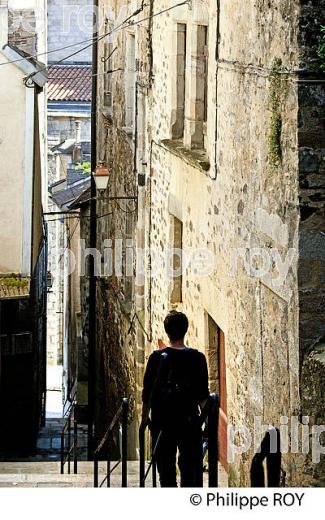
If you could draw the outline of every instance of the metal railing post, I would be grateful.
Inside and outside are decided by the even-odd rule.
[[[127,487],[127,458],[128,436],[128,416],[129,406],[128,399],[124,397],[123,401],[122,414],[122,468],[122,487]]]
[[[209,402],[208,423],[208,455],[209,477],[209,487],[218,487],[218,438],[219,434],[218,430],[219,422],[219,399],[217,394],[211,394]]]
[[[97,456],[97,454],[94,454],[94,487],[97,488],[98,488],[98,483],[99,463]]]
[[[61,443],[60,460],[60,473],[63,474],[64,474],[64,452],[65,438],[65,434],[64,429],[61,433]]]
[[[107,461],[107,487],[109,488],[111,485],[111,463],[110,458]],[[110,457],[110,453],[109,452],[109,457]]]
[[[139,468],[140,488],[145,487],[145,426],[141,424],[139,431]]]
[[[101,440],[94,450],[94,487],[102,487],[106,479],[107,487],[110,487],[111,483],[111,474],[121,462],[122,464],[122,487],[127,487],[127,472],[128,464],[127,466],[128,444],[128,425],[129,403],[128,399],[124,398],[120,406]],[[111,435],[119,419],[121,419],[122,432],[120,437],[121,441],[120,449],[121,457],[111,470]],[[106,475],[105,479],[99,484],[99,466],[100,454],[105,445],[107,442],[107,455],[106,460],[107,464]]]
[[[152,483],[153,487],[157,487],[157,465],[155,459],[153,460],[152,469]]]
[[[69,415],[68,422],[68,474],[70,474],[71,470],[71,415]]]
[[[279,429],[270,426],[266,433],[258,450],[254,456],[251,465],[251,487],[265,487],[266,485],[265,472],[263,462],[266,458],[267,474],[267,487],[280,487],[281,483],[281,441]]]
[[[78,472],[78,426],[77,419],[75,415],[76,414],[76,410],[74,410],[74,447],[73,451],[74,463],[74,474],[77,474]]]

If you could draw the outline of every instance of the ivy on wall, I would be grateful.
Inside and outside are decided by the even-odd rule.
[[[277,58],[273,62],[269,80],[270,82],[270,92],[269,97],[271,113],[271,119],[269,139],[269,154],[271,166],[274,168],[278,168],[282,162],[282,141],[283,115],[283,102],[286,86],[286,82],[283,78],[281,73],[282,69],[282,60]]]
[[[317,56],[319,61],[318,66],[318,67],[321,72],[325,72],[325,26],[321,26],[321,39],[319,45],[316,50]]]

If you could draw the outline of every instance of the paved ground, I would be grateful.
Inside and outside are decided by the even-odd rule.
[[[60,461],[61,435],[63,424],[63,418],[51,418],[46,420],[46,425],[40,432],[35,452],[34,452],[27,456],[22,455],[18,453],[14,453],[9,456],[0,454],[0,461],[17,462],[35,462]],[[87,452],[87,427],[79,424],[78,429],[78,460],[86,460]]]
[[[60,465],[56,462],[0,462],[0,487],[93,487],[93,463],[89,462],[80,462],[78,465],[78,475],[60,475]],[[128,487],[139,487],[139,461],[128,461]],[[121,466],[118,466],[111,478],[111,487],[121,487]],[[99,468],[99,479],[101,483],[105,476],[106,463],[100,463]],[[221,468],[219,475],[219,487],[226,487],[225,474]],[[152,487],[151,472],[150,472],[147,483],[147,487]],[[204,479],[206,488],[208,484],[208,476],[205,472]]]

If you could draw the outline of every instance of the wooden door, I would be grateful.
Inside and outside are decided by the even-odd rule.
[[[208,314],[207,324],[208,328],[208,354],[209,376],[209,383],[210,391],[218,394],[220,400],[219,423],[219,459],[226,471],[228,470],[227,453],[227,392],[226,367],[225,334]]]
[[[227,394],[226,367],[225,338],[223,331],[219,328],[219,335],[218,333],[219,341],[218,355],[219,375],[219,397],[220,401],[219,422],[219,459],[226,471],[228,470],[227,451],[228,448],[227,443]]]

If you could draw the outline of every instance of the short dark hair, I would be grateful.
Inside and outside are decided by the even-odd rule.
[[[166,332],[168,336],[171,341],[175,341],[183,339],[187,332],[189,324],[187,316],[184,313],[173,310],[169,312],[164,321],[164,327]]]

